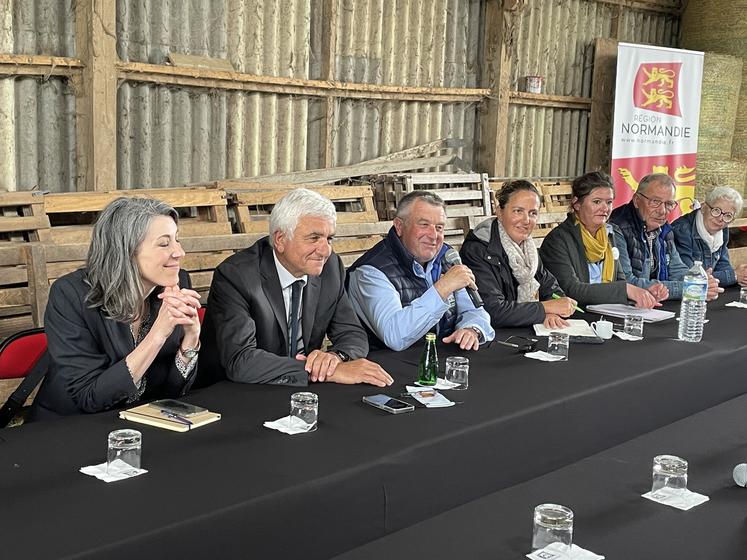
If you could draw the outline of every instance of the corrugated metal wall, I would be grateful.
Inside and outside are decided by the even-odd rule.
[[[176,90],[168,87],[124,83],[118,95],[119,141],[118,181],[120,188],[177,185],[189,182],[311,169],[322,166],[320,142],[324,100],[297,96]],[[123,60],[162,64],[170,51],[228,59],[241,72],[295,78],[321,79],[322,2],[302,0],[263,1],[216,0],[201,2],[117,1],[118,53]],[[334,78],[339,81],[420,86],[476,87],[480,44],[481,0],[443,0],[345,0],[340,3],[337,32],[338,38]],[[474,104],[453,104],[336,99],[334,103],[333,165],[350,164],[441,137],[465,137],[469,144],[459,155],[468,162],[473,162],[476,112]]]
[[[401,0],[397,2],[381,0],[347,0],[341,3],[337,32],[338,37],[335,78],[340,81],[413,86],[469,88],[478,87],[482,35],[481,22],[483,3],[478,0]],[[450,137],[466,139],[467,145],[456,153],[469,164],[475,164],[476,106],[472,103],[381,102],[343,99],[336,102],[334,123],[333,156],[335,165],[347,165],[439,138]]]
[[[514,22],[514,38],[511,51],[511,89],[524,91],[524,77],[528,75],[540,75],[545,78],[543,92],[548,94],[587,97],[591,96],[591,76],[593,68],[593,46],[595,37],[611,37],[614,7],[588,0],[529,0]],[[509,111],[509,145],[507,159],[507,176],[574,176],[585,172],[589,111],[579,110],[512,105]],[[623,9],[619,40],[677,47],[679,34],[679,17],[641,12]]]
[[[322,163],[321,131],[326,105],[322,98],[172,87],[126,82],[118,90],[118,182],[120,188],[155,187],[321,167]],[[322,0],[116,0],[117,53],[123,61],[164,63],[170,51],[228,59],[239,72],[294,78],[322,79],[322,38],[325,24]],[[428,87],[479,87],[485,0],[339,0],[334,80]],[[37,185],[51,191],[75,190],[75,103],[65,78],[0,79],[0,187],[27,189]],[[514,17],[511,88],[521,89],[524,75],[545,75],[545,93],[589,97],[594,37],[610,37],[614,7],[589,0],[530,0]],[[468,142],[459,155],[468,163],[475,164],[478,110],[475,103],[440,103],[345,99],[333,100],[332,156],[334,165],[350,164],[441,137],[462,137]],[[584,170],[588,115],[586,111],[512,105],[509,114],[509,150],[507,168],[510,175],[541,176],[573,175]],[[0,24],[0,52],[74,56],[75,0],[0,0]],[[621,40],[677,46],[679,17],[622,10]]]
[[[67,79],[52,76],[48,78],[24,77],[0,79],[0,189],[29,190],[38,186],[41,190],[60,191],[74,191],[76,170],[75,161],[75,98],[69,90]],[[24,54],[50,54],[60,56],[75,56],[74,43],[74,29],[75,25],[74,0],[7,0],[0,5],[0,33],[0,52]]]

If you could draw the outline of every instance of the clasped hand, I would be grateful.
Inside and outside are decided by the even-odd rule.
[[[168,338],[178,324],[184,328],[184,335],[196,344],[200,334],[200,324],[198,310],[201,306],[199,299],[200,295],[196,291],[185,288],[181,288],[177,286],[166,287],[158,296],[162,303],[157,317],[151,330],[164,338]]]

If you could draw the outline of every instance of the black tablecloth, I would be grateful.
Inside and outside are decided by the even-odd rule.
[[[536,505],[547,502],[564,504],[574,510],[574,543],[609,559],[743,560],[747,555],[747,489],[736,486],[731,477],[732,467],[747,460],[747,396],[742,396],[539,478],[490,495],[338,556],[334,560],[363,560],[428,558],[433,560],[458,558],[495,559],[523,558],[531,548],[532,512]],[[652,458],[661,453],[675,454],[688,460],[689,489],[710,496],[709,501],[688,511],[682,511],[644,499],[640,495],[650,490]]]
[[[0,526],[13,540],[4,539],[4,553],[33,558],[130,558],[135,555],[228,558],[240,556],[326,558],[485,495],[538,476],[747,391],[744,363],[747,355],[743,310],[722,308],[737,295],[733,291],[709,308],[710,321],[701,344],[675,342],[676,322],[646,325],[644,341],[632,343],[615,339],[602,345],[572,345],[568,363],[535,362],[498,345],[471,355],[470,390],[450,394],[465,403],[452,408],[391,415],[361,404],[360,397],[380,392],[373,387],[323,384],[312,387],[320,396],[320,423],[318,432],[291,437],[263,428],[261,423],[287,414],[291,388],[221,383],[194,393],[188,399],[224,414],[221,421],[181,435],[142,425],[144,476],[109,485],[78,473],[77,468],[104,461],[107,432],[130,424],[118,419],[114,412],[37,424],[0,432]],[[381,353],[373,356],[396,377],[397,385],[385,392],[395,394],[414,379],[420,348],[401,353]],[[441,347],[442,358],[454,348]]]

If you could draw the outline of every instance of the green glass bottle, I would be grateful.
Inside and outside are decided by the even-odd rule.
[[[425,386],[432,386],[437,383],[438,371],[438,359],[436,347],[436,335],[433,333],[427,333],[425,338],[426,344],[420,359],[418,370],[418,383]]]

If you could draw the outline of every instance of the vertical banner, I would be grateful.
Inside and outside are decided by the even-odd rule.
[[[667,173],[674,179],[677,189],[676,198],[682,202],[670,216],[670,220],[690,210],[695,194],[695,184],[703,57],[702,52],[624,43],[619,43],[618,50],[611,172],[616,190],[615,207],[629,202],[637,188],[641,178],[650,173]]]

